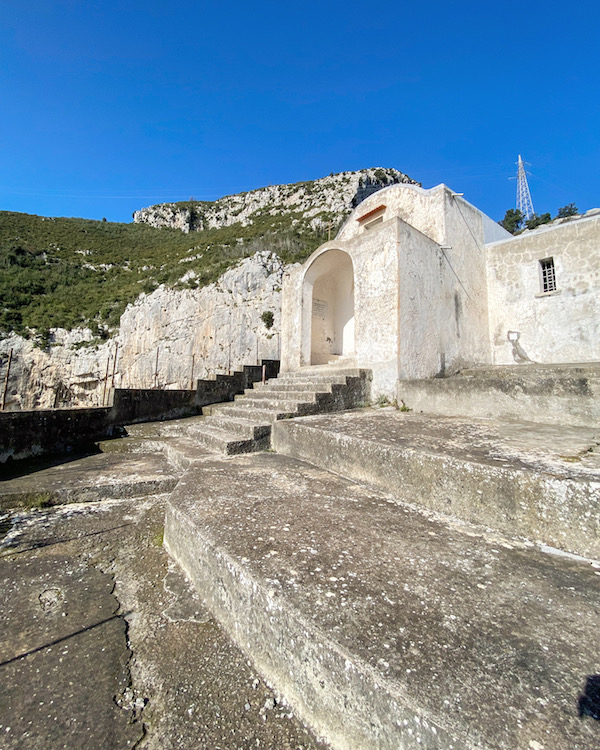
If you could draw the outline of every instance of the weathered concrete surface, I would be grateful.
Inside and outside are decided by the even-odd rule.
[[[209,606],[236,640],[307,720],[337,748],[493,748],[497,750],[591,750],[600,744],[600,723],[589,715],[600,667],[597,644],[600,588],[600,570],[585,562],[549,555],[474,527],[441,519],[392,498],[281,455],[263,454],[210,461],[188,471],[168,501],[165,534],[169,551],[188,573]]]
[[[10,479],[0,480],[0,508],[19,506],[47,506],[77,501],[88,502],[108,498],[132,498],[169,491],[174,488],[180,474],[169,463],[165,456],[158,453],[120,454],[116,453],[101,453],[62,463]]]
[[[397,386],[397,400],[415,411],[427,413],[476,418],[509,419],[523,419],[546,424],[600,427],[600,363],[584,365],[542,365],[528,364],[470,369],[448,378],[438,378],[423,380],[399,380]]]
[[[2,708],[0,716],[0,745],[4,748],[115,747],[132,747],[142,738],[143,728],[140,722],[130,722],[130,715],[116,704],[115,697],[122,696],[129,684],[128,664],[130,653],[127,645],[126,622],[112,591],[114,585],[112,577],[98,569],[57,553],[38,560],[32,560],[30,555],[16,555],[0,563],[0,692]]]
[[[274,423],[271,443],[276,451],[309,461],[316,465],[397,495],[405,500],[510,534],[525,537],[581,555],[600,559],[600,437],[595,429],[431,416],[398,411],[391,407],[342,413],[333,417],[325,415]]]
[[[275,748],[283,750],[315,750],[319,746],[291,716],[291,710],[281,703],[201,605],[187,583],[162,550],[164,496],[140,500],[117,500],[32,511],[16,511],[0,520],[0,746],[4,750],[38,750],[74,748],[113,750],[135,746],[144,750],[232,750],[240,748]]]

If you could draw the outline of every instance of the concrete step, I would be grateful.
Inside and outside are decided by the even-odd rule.
[[[158,433],[161,437],[170,436],[168,437],[184,436],[203,422],[203,417],[200,415],[192,417],[167,421],[154,424]]]
[[[270,436],[263,437],[256,439],[241,436],[230,430],[223,429],[219,427],[205,423],[193,433],[194,439],[203,447],[211,451],[228,455],[232,455],[260,450],[269,447]]]
[[[325,366],[322,368],[318,367],[313,368],[302,368],[296,371],[280,374],[277,379],[280,382],[289,382],[301,380],[307,380],[310,382],[332,382],[332,378],[335,379],[342,378],[345,380],[352,377],[364,377],[369,371],[357,368],[347,369],[332,369]]]
[[[205,460],[211,453],[205,448],[193,437],[171,437],[169,438],[163,438],[161,442],[161,449],[170,465],[174,470],[180,474],[190,468],[194,463]]]
[[[96,454],[70,461],[66,460],[53,466],[0,482],[0,509],[14,507],[38,508],[76,502],[93,502],[106,499],[137,498],[170,492],[176,485],[180,475],[162,454],[156,452],[141,454],[111,452]]]
[[[263,405],[263,408],[255,408],[243,407],[232,404],[226,404],[211,406],[207,412],[207,416],[219,414],[242,418],[258,424],[271,423],[278,419],[289,418],[292,414],[275,409],[268,408],[268,402]]]
[[[261,424],[245,418],[232,416],[224,412],[222,413],[217,413],[205,417],[204,424],[221,428],[236,434],[256,440],[264,437],[270,435],[271,428],[270,423],[266,424]]]
[[[517,535],[577,554],[600,559],[600,435],[594,429],[559,427],[523,422],[507,422],[436,417],[406,413],[389,409],[371,409],[274,423],[271,439],[273,448],[283,454],[296,457],[384,491],[394,493],[422,507],[456,516],[468,522],[479,523],[508,534]]]
[[[301,402],[316,402],[318,395],[330,395],[332,391],[320,390],[313,387],[288,389],[272,388],[266,388],[258,390],[255,389],[249,390],[242,396],[237,397],[236,400],[250,398],[254,400],[259,399],[263,400],[268,399],[279,400],[277,399],[293,400]]]
[[[333,376],[316,378],[312,379],[306,378],[287,378],[281,375],[279,379],[267,381],[265,384],[257,383],[252,387],[256,390],[269,389],[279,390],[310,389],[318,388],[319,389],[330,390],[332,385],[346,385],[346,377],[342,376]]]
[[[163,449],[163,442],[157,430],[157,432],[151,436],[146,437],[140,436],[116,438],[107,440],[99,441],[96,445],[102,453],[116,453],[120,454],[133,453],[146,453],[161,452]]]
[[[254,398],[251,394],[237,397],[234,402],[237,407],[248,409],[259,409],[264,408],[268,405],[269,409],[278,413],[301,415],[304,414],[315,413],[316,409],[316,402],[310,402],[309,400],[283,399],[267,399]]]
[[[424,413],[498,419],[524,419],[544,424],[564,424],[578,426],[600,427],[600,366],[558,366],[524,365],[511,367],[472,368],[452,377],[423,380],[403,380],[398,383],[397,398],[411,409]]]
[[[484,529],[423,512],[403,502],[404,495],[390,496],[282,455],[267,454],[210,460],[189,470],[168,501],[164,544],[188,575],[211,610],[260,671],[307,724],[339,750],[386,750],[428,748],[435,750],[565,750],[595,750],[600,744],[600,723],[592,718],[598,678],[597,632],[600,571],[587,562],[549,554]],[[433,481],[427,491],[443,497],[445,491]],[[396,456],[389,452],[387,468],[392,468]]]
[[[590,362],[586,363],[545,364],[531,363],[526,363],[511,365],[482,366],[462,369],[457,376],[478,377],[488,378],[493,377],[510,379],[514,377],[548,377],[553,379],[579,377],[585,377],[600,378],[600,362]]]

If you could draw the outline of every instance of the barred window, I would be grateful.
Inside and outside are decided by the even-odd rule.
[[[556,291],[557,288],[556,283],[556,276],[555,272],[554,259],[551,257],[539,261],[540,265],[542,293]]]

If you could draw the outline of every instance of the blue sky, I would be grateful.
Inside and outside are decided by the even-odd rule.
[[[372,166],[397,167],[430,188],[443,181],[497,220],[515,204],[516,155],[531,163],[530,187],[535,209],[542,213],[574,201],[582,211],[600,205],[599,4],[588,2],[402,2],[260,2],[114,2],[2,0],[0,22],[0,209],[130,222],[133,210],[158,202],[217,197],[266,185],[318,178],[330,173]]]

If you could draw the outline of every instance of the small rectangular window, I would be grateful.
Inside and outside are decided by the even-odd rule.
[[[546,293],[556,291],[556,279],[554,261],[552,257],[538,261],[540,264],[542,293]]]

